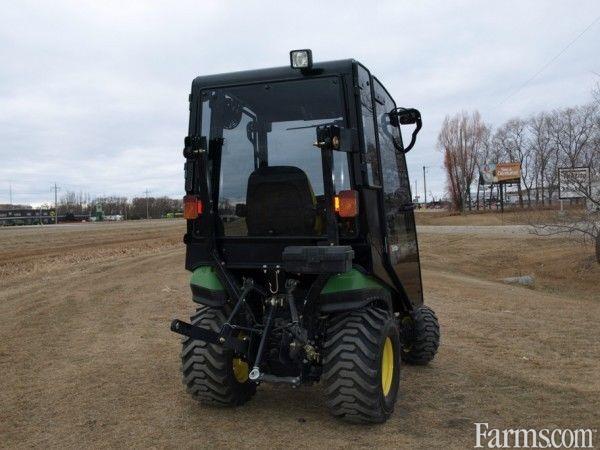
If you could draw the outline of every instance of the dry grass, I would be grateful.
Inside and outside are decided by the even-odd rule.
[[[596,264],[592,246],[583,245],[566,238],[544,238],[531,235],[515,235],[499,237],[447,234],[435,234],[420,233],[419,238],[420,249],[426,267],[438,270],[456,272],[497,282],[503,278],[526,275],[533,275],[536,280],[536,290],[592,299],[600,300],[600,265]]]
[[[0,278],[0,442],[2,447],[83,448],[87,447],[318,448],[366,447],[371,448],[472,448],[475,421],[484,421],[495,427],[597,427],[600,404],[600,327],[600,301],[571,291],[578,272],[557,273],[557,260],[578,256],[560,242],[536,251],[536,238],[492,240],[482,237],[421,235],[426,302],[437,311],[442,327],[442,346],[436,360],[428,367],[403,367],[401,393],[394,416],[384,426],[352,426],[328,417],[319,385],[295,390],[264,385],[246,407],[225,410],[194,403],[186,393],[179,377],[179,339],[167,330],[171,317],[185,317],[193,308],[188,290],[189,276],[183,269],[182,223],[155,222],[84,228],[0,230],[0,264],[23,268]],[[517,262],[524,272],[536,266],[535,258],[546,259],[539,278],[556,277],[556,292],[548,293],[546,287],[529,290],[490,281],[511,272],[509,255],[525,247],[531,251]],[[589,289],[592,274],[583,274],[582,290]]]
[[[463,214],[442,210],[417,210],[415,213],[417,225],[464,225],[487,226],[512,225],[525,225],[531,223],[532,218],[538,220],[555,218],[558,213],[558,210],[550,209],[531,211],[526,209],[524,210],[511,210],[503,213],[485,211],[467,213]]]

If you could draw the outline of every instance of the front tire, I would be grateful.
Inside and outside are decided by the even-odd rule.
[[[399,388],[400,356],[401,347],[396,322],[389,312],[381,308],[370,307],[346,313],[335,315],[328,320],[327,335],[323,350],[323,380],[325,388],[327,406],[331,414],[352,422],[365,423],[376,423],[385,422],[393,412]]]
[[[403,342],[402,360],[408,364],[417,365],[425,365],[433,360],[439,347],[440,339],[440,332],[439,323],[434,311],[430,308],[426,306],[422,306],[413,310],[410,315],[403,318],[401,325],[404,337]]]
[[[242,405],[252,398],[256,391],[256,384],[248,379],[248,364],[234,355],[233,351],[222,346],[188,338],[184,338],[181,351],[183,383],[187,386],[188,393],[195,399],[205,403],[223,406],[233,406]],[[217,332],[227,319],[224,309],[205,306],[201,306],[191,318],[191,324]]]

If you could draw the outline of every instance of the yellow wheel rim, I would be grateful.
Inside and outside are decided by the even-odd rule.
[[[244,361],[239,358],[232,358],[232,364],[234,376],[238,383],[244,383],[248,380],[249,370],[248,364]]]
[[[391,339],[387,337],[384,344],[381,361],[381,381],[382,389],[384,396],[388,395],[391,389],[394,371],[394,354],[393,345]]]

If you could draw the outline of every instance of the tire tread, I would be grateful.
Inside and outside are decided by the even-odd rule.
[[[381,338],[381,332],[386,322],[393,319],[386,310],[372,307],[362,309],[336,315],[329,319],[327,336],[323,348],[323,380],[325,387],[326,404],[332,414],[352,422],[367,423],[377,423],[384,422],[392,412],[382,409],[380,398],[379,359],[379,342]]]
[[[234,406],[246,403],[254,394],[256,390],[254,383],[248,383],[242,386],[234,386],[229,373],[230,351],[219,345],[211,344],[189,338],[183,338],[182,342],[181,363],[181,369],[183,380],[189,394],[195,399],[205,403],[223,406]],[[191,319],[191,324],[218,332],[222,323],[227,319],[223,310],[201,305]]]
[[[414,328],[412,333],[412,337],[408,351],[403,351],[401,354],[403,362],[414,365],[425,365],[433,360],[438,350],[440,342],[440,332],[438,320],[434,310],[424,305],[414,310],[411,314]]]

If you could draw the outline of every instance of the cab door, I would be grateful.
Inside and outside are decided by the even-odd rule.
[[[408,298],[413,305],[419,305],[423,303],[421,276],[416,230],[410,184],[404,152],[397,151],[394,141],[402,146],[401,135],[398,128],[390,125],[389,114],[396,106],[395,102],[377,79],[373,78],[375,114],[376,118],[378,144],[381,164],[383,207],[384,248],[386,264],[397,276]]]

